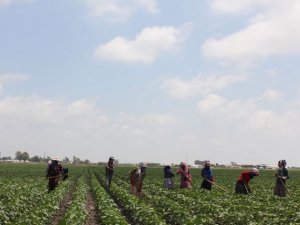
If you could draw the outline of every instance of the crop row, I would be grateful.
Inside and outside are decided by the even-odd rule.
[[[232,171],[221,170],[217,173],[223,172],[222,176],[219,180],[221,185],[227,188],[227,192],[220,190],[216,187],[210,192],[200,188],[201,179],[196,180],[191,190],[183,190],[176,187],[172,190],[163,189],[161,172],[149,176],[148,173],[145,179],[144,191],[147,195],[146,201],[153,206],[158,211],[164,210],[166,221],[173,224],[176,223],[181,224],[176,219],[176,209],[182,206],[188,206],[181,209],[186,212],[186,217],[182,216],[182,223],[188,223],[186,219],[189,215],[193,224],[239,224],[243,225],[248,224],[300,224],[299,201],[300,193],[295,187],[295,182],[288,181],[293,194],[286,199],[279,199],[271,195],[274,179],[271,175],[271,171],[264,171],[261,176],[255,179],[250,183],[253,188],[254,196],[242,196],[234,194],[233,190],[229,190],[234,186],[234,180],[239,172],[238,170]],[[120,185],[120,180],[128,185],[128,172],[121,171],[120,175],[114,181]],[[165,210],[169,204],[175,210]],[[160,198],[165,200],[160,202]],[[295,178],[298,174],[294,173]],[[180,205],[177,208],[176,203]],[[168,219],[169,215],[172,220]],[[178,181],[178,177],[174,179]]]
[[[174,200],[183,205],[189,205],[188,209],[196,216],[195,223],[200,224],[231,224],[233,220],[235,224],[272,224],[283,223],[290,224],[299,223],[300,219],[300,214],[296,210],[299,205],[297,198],[293,197],[288,199],[278,199],[273,196],[261,195],[261,194],[250,196],[242,196],[227,192],[217,191],[217,190],[210,192],[199,188],[195,188],[191,190],[180,189],[170,190],[163,188],[151,179],[146,182],[145,189],[151,193],[165,196]],[[261,192],[266,193],[268,189],[262,189]]]
[[[56,190],[49,193],[49,194],[45,193],[47,196],[43,200],[39,202],[38,206],[34,207],[30,212],[24,215],[15,221],[10,224],[13,225],[18,225],[31,224],[40,225],[47,224],[49,220],[55,213],[59,208],[60,204],[66,195],[71,185],[71,180],[66,181],[59,185],[59,187],[55,189]]]
[[[67,225],[79,225],[84,224],[87,218],[87,212],[86,205],[87,197],[86,199],[87,193],[87,186],[84,180],[84,176],[81,176],[78,180],[77,182],[75,194],[74,192],[73,197],[71,205],[68,209],[66,213],[62,222],[60,222],[60,225],[66,224]]]
[[[136,198],[140,205],[146,205],[146,207],[151,208],[156,212],[168,223],[176,225],[189,225],[194,224],[195,217],[191,213],[185,209],[184,205],[182,205],[175,201],[163,195],[159,194],[156,189],[151,190],[151,194],[146,188],[143,193],[145,198],[141,199]],[[129,183],[122,179],[116,177],[113,181],[117,184],[112,184],[112,187],[115,187],[119,189],[122,187],[123,193],[120,193],[120,196],[129,195],[129,199],[135,197],[127,192]]]
[[[47,194],[46,186],[44,180],[40,179],[30,179],[26,180],[22,179],[16,179],[12,180],[8,179],[2,179],[0,182],[0,224],[7,224],[15,220],[28,212],[32,208],[36,206],[41,201],[46,198]]]
[[[121,183],[117,184],[113,183],[109,192],[110,196],[109,197],[111,200],[111,196],[115,200],[120,208],[122,208],[123,213],[125,214],[132,224],[139,225],[166,225],[166,223],[160,214],[158,214],[154,208],[146,204],[141,200],[135,196],[129,193],[129,189],[127,184]],[[103,178],[103,174],[97,173],[98,179],[104,188],[105,182]]]
[[[193,205],[193,201],[188,202],[187,204],[183,204],[177,201],[180,197],[184,199],[184,196],[180,196],[176,199],[177,192],[171,192],[162,188],[161,186],[151,185],[144,184],[144,190],[143,192],[145,196],[144,201],[148,204],[155,208],[155,210],[161,213],[163,217],[168,223],[172,224],[183,225],[194,224],[196,217],[190,212],[189,208],[192,203]],[[119,177],[114,180],[118,185],[128,185],[128,181],[125,180],[129,178],[124,175]],[[145,183],[146,183],[147,178],[146,176]],[[189,205],[189,207],[184,206]]]
[[[122,225],[128,225],[128,224],[125,219],[122,215],[116,204],[115,204],[113,200],[103,187],[100,184],[96,178],[95,175],[92,175],[91,180],[91,187],[96,203],[97,210],[99,211],[99,215],[101,224],[106,225],[117,225],[115,224]]]

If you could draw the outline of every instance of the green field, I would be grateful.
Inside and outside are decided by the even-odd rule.
[[[179,190],[179,175],[175,179],[176,185],[174,190],[167,190],[163,188],[163,168],[148,168],[144,184],[145,197],[137,198],[129,193],[128,172],[130,168],[116,167],[115,175],[110,193],[107,193],[103,187],[105,180],[103,167],[95,166],[76,166],[68,165],[70,178],[66,181],[60,183],[59,187],[53,192],[47,194],[47,182],[45,178],[46,165],[10,164],[0,164],[0,224],[30,224],[34,225],[45,224],[98,224],[103,225],[132,224],[149,225],[172,224],[180,225],[191,224],[281,224],[300,224],[300,171],[290,170],[290,179],[287,184],[291,194],[285,198],[274,197],[272,193],[275,182],[274,171],[268,170],[262,170],[260,176],[249,182],[253,192],[252,196],[243,196],[234,194],[235,182],[241,171],[237,169],[214,169],[214,174],[216,178],[216,182],[227,190],[226,192],[214,187],[211,192],[200,189],[200,169],[192,169],[193,181],[191,190]]]

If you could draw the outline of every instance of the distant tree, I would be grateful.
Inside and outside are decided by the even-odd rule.
[[[196,165],[204,165],[205,163],[205,161],[195,160],[194,163]]]
[[[3,157],[0,159],[5,160],[11,160],[13,159],[9,156],[7,157]]]
[[[28,153],[26,152],[17,151],[15,154],[15,159],[18,160],[23,161],[21,160],[26,161],[30,159],[30,158]]]
[[[238,166],[238,164],[237,163],[232,161],[231,164],[233,166]]]
[[[102,166],[106,165],[107,162],[97,162],[97,165]]]
[[[40,157],[36,155],[31,158],[30,159],[31,162],[41,162],[43,159]]]
[[[30,159],[29,154],[27,152],[23,152],[21,157],[23,161],[26,161]]]
[[[15,159],[21,161],[22,159],[22,153],[19,151],[18,150],[15,154]]]
[[[148,168],[149,167],[153,167],[160,166],[160,163],[156,163],[150,162],[151,163],[147,163]]]
[[[73,156],[73,164],[79,164],[81,162],[80,158],[79,158],[75,156]]]
[[[90,162],[87,158],[85,161],[84,159],[84,164],[86,164],[86,165],[90,163]]]
[[[70,159],[68,157],[64,157],[63,160],[63,162],[68,163],[70,162]]]
[[[51,159],[51,157],[47,156],[45,160],[47,162],[49,162]]]

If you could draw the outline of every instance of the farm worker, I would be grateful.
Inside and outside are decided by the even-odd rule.
[[[288,191],[286,187],[286,180],[289,179],[288,171],[286,168],[286,161],[284,160],[282,160],[278,162],[278,168],[275,174],[276,179],[276,183],[274,189],[274,195],[281,197],[286,197],[286,191]]]
[[[58,186],[58,182],[60,174],[59,160],[56,156],[55,158],[52,158],[51,162],[48,166],[47,170],[46,179],[48,179],[48,192],[49,192],[53,190]]]
[[[164,167],[164,187],[168,188],[172,188],[174,184],[173,181],[174,174],[171,170],[171,167],[168,165]]]
[[[257,168],[253,168],[251,171],[246,171],[242,172],[238,179],[236,183],[235,189],[235,193],[244,194],[251,194],[252,192],[249,185],[249,181],[254,178],[254,177],[259,175],[259,172]]]
[[[140,163],[139,166],[131,171],[130,172],[130,185],[131,183],[130,190],[131,192],[136,195],[139,196],[142,194],[143,181],[146,175],[146,171],[147,165],[144,163]]]
[[[63,176],[63,181],[67,179],[68,177],[68,168],[63,168],[62,172]]]
[[[201,186],[201,188],[209,190],[211,190],[212,186],[212,184],[214,181],[213,173],[210,167],[210,161],[205,161],[205,164],[201,171],[201,176],[203,179]]]
[[[67,179],[68,177],[68,168],[64,168],[59,161],[58,164],[59,171],[62,176],[63,181]]]
[[[58,162],[58,168],[60,173],[62,174],[63,172],[63,168],[60,162]]]
[[[105,167],[106,177],[106,187],[108,191],[110,190],[112,178],[113,178],[114,170],[114,157],[110,157],[108,161],[108,162]]]
[[[180,166],[179,170],[176,172],[181,175],[181,181],[180,188],[188,188],[188,190],[191,186],[192,177],[190,173],[190,170],[189,170],[187,165],[185,163],[181,163]]]

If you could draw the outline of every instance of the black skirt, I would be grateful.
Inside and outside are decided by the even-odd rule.
[[[201,185],[201,188],[209,190],[213,189],[212,188],[212,184],[210,182],[205,179],[204,179]]]
[[[236,183],[235,189],[235,193],[240,194],[250,194],[247,192],[251,192],[249,189],[248,191],[245,183],[242,183],[238,181]]]

